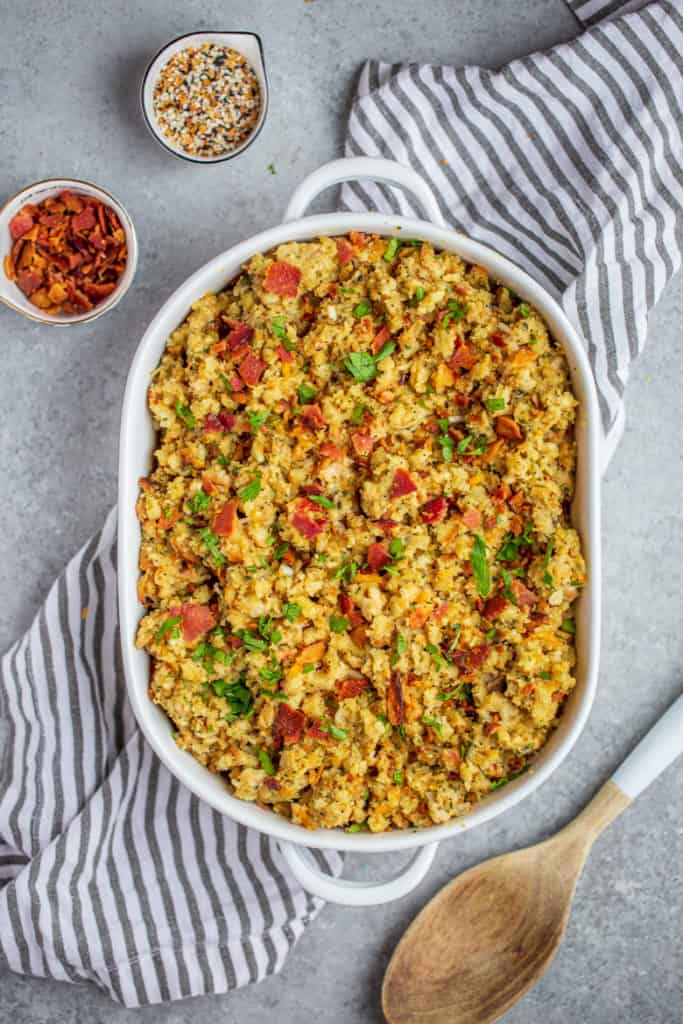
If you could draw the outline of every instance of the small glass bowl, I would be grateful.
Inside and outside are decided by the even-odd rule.
[[[94,320],[114,308],[127,292],[136,272],[138,256],[138,247],[135,229],[129,214],[120,202],[106,190],[89,182],[77,179],[48,179],[31,184],[10,198],[0,211],[0,300],[12,309],[32,320],[55,326],[70,326]],[[116,212],[126,237],[127,249],[126,267],[113,292],[91,310],[77,314],[62,313],[48,314],[32,304],[15,282],[8,279],[3,268],[4,258],[11,250],[13,244],[9,226],[14,215],[26,204],[39,205],[43,200],[59,195],[63,190],[96,198]]]
[[[256,33],[208,31],[183,35],[164,46],[150,62],[142,81],[140,97],[144,120],[152,135],[166,151],[189,162],[200,164],[213,164],[232,159],[245,151],[258,136],[265,122],[268,110],[269,94],[261,38]],[[173,144],[164,134],[158,123],[153,107],[154,91],[160,72],[174,54],[190,47],[196,47],[206,43],[220,44],[241,54],[246,58],[255,74],[259,84],[261,103],[258,119],[252,131],[240,145],[220,155],[204,157],[192,155],[182,148]]]

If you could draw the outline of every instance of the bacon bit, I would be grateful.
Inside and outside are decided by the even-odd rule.
[[[462,516],[463,522],[469,529],[476,529],[481,525],[482,515],[479,510],[473,508],[469,508],[464,511]]]
[[[321,533],[325,524],[325,520],[315,520],[310,518],[302,513],[297,511],[293,515],[291,519],[292,526],[307,539],[313,539]]]
[[[366,642],[367,638],[367,634],[365,626],[357,626],[349,632],[349,636],[353,643],[359,646],[363,646]]]
[[[33,215],[26,206],[11,219],[9,226],[11,238],[15,241],[20,238],[33,228],[34,224]]]
[[[507,440],[518,442],[523,440],[524,436],[521,429],[512,417],[506,416],[499,416],[495,418],[495,431],[498,436]]]
[[[406,495],[415,492],[418,488],[408,473],[404,470],[399,468],[395,472],[389,495],[390,499],[395,499]]]
[[[420,628],[424,626],[430,615],[430,611],[428,607],[424,607],[420,608],[416,608],[409,617],[409,623],[412,628]]]
[[[354,248],[362,248],[366,245],[367,241],[367,236],[365,233],[356,231],[349,231],[349,237],[351,242]]]
[[[478,357],[476,353],[458,336],[456,340],[455,348],[453,354],[448,362],[449,367],[454,371],[461,370],[469,370],[476,364]]]
[[[340,610],[349,620],[349,624],[354,627],[361,625],[365,625],[365,620],[362,614],[356,607],[353,601],[348,594],[341,592],[338,598],[338,602]]]
[[[382,347],[389,339],[391,335],[389,329],[385,325],[378,331],[373,340],[371,346],[372,355],[377,355]]]
[[[243,642],[241,638],[234,635],[230,637],[228,642],[231,649],[234,650],[239,650],[243,646]]]
[[[496,595],[488,600],[484,606],[483,613],[486,618],[491,619],[497,618],[505,611],[509,604],[508,600],[502,595]]]
[[[301,276],[301,272],[298,267],[283,261],[275,261],[269,267],[263,282],[264,290],[278,295],[282,297],[296,297]]]
[[[182,619],[182,632],[183,638],[187,643],[191,643],[212,628],[216,621],[213,613],[207,605],[189,603],[181,606],[179,612]]]
[[[432,613],[431,618],[436,621],[441,621],[449,610],[449,603],[445,602],[437,606]]]
[[[461,756],[458,750],[454,748],[443,748],[440,755],[443,766],[450,772],[458,772],[461,762]]]
[[[389,721],[392,726],[397,726],[403,723],[405,714],[405,704],[401,681],[397,673],[393,673],[391,677],[387,694],[387,708]]]
[[[251,349],[241,361],[238,371],[239,375],[247,386],[252,387],[258,383],[262,374],[266,367],[266,363],[261,360]]]
[[[445,515],[447,508],[447,502],[445,496],[440,496],[430,500],[421,506],[420,513],[423,522],[428,523],[433,523],[439,520]]]
[[[382,542],[376,542],[369,545],[366,556],[368,565],[373,572],[377,572],[392,560],[391,559],[386,544]]]
[[[217,488],[213,480],[209,474],[205,473],[202,478],[202,485],[205,492],[210,495],[216,492]]]
[[[293,361],[293,357],[291,352],[290,352],[281,345],[277,346],[277,354],[282,364],[291,364]]]
[[[353,257],[353,248],[346,238],[337,238],[337,248],[338,258],[340,265],[344,265],[352,261]]]
[[[337,694],[339,700],[351,699],[357,696],[365,690],[369,685],[369,680],[363,677],[353,677],[342,680],[338,685]]]
[[[272,778],[266,778],[264,781],[264,785],[272,791],[277,792],[281,787],[280,782],[276,779]]]
[[[503,349],[507,347],[507,343],[505,339],[502,335],[498,333],[493,333],[490,337],[491,342],[497,347]]]
[[[455,402],[459,407],[463,408],[467,408],[470,403],[470,400],[468,396],[460,394],[455,396]]]
[[[225,411],[218,414],[207,414],[204,421],[203,428],[204,432],[208,433],[217,432],[226,432],[234,430],[238,418],[233,414]]]
[[[97,199],[89,196],[81,200],[67,192],[44,200],[37,206],[27,204],[10,221],[10,235],[14,243],[11,252],[4,262],[5,273],[10,280],[16,280],[18,286],[34,305],[52,315],[60,313],[77,313],[90,310],[114,291],[125,268],[127,257],[125,234],[116,214]]]
[[[490,650],[490,645],[485,643],[473,648],[467,653],[467,660],[470,670],[476,669],[482,666],[489,654]]]
[[[322,413],[321,406],[317,403],[312,403],[301,406],[301,417],[311,430],[320,429],[324,427],[326,422]]]
[[[524,503],[524,495],[520,490],[513,495],[509,497],[508,503],[510,507],[518,511]],[[509,496],[509,490],[508,493]]]
[[[254,334],[254,329],[249,325],[245,323],[238,323],[229,333],[226,340],[229,348],[233,352],[239,349],[240,346],[248,344]]]
[[[524,688],[521,693],[525,696],[531,696],[535,691],[535,683],[528,683]]]
[[[351,442],[355,452],[359,458],[367,458],[371,453],[375,443],[375,438],[368,433],[360,432],[355,432],[351,437]]]
[[[523,525],[522,521],[520,517],[514,514],[510,522],[510,530],[516,538],[523,533]]]
[[[373,521],[373,525],[377,526],[381,529],[385,536],[390,536],[392,532],[399,524],[396,520],[384,518]]]
[[[344,452],[341,448],[334,444],[329,442],[325,442],[320,445],[319,451],[322,457],[330,459],[332,461],[341,462],[344,457]]]
[[[157,522],[158,528],[162,530],[169,530],[177,522],[180,517],[181,512],[179,507],[174,508],[169,516],[162,515]]]
[[[511,586],[518,604],[522,608],[528,608],[532,607],[536,604],[538,597],[536,593],[528,588],[518,579],[513,579]]]
[[[307,735],[313,738],[323,740],[329,740],[330,736],[328,732],[323,731],[320,725],[320,721],[316,721],[309,726],[307,730]]]
[[[214,517],[212,526],[213,532],[221,536],[230,536],[233,532],[237,508],[237,502],[234,500],[228,500],[223,505]]]
[[[229,383],[234,393],[235,392],[239,392],[243,390],[245,385],[239,376],[234,376],[229,379]]]
[[[303,735],[305,724],[305,716],[303,711],[296,709],[285,703],[280,703],[272,727],[272,735],[276,750],[280,749],[282,744],[291,745],[300,741]]]
[[[500,722],[492,720],[484,724],[484,731],[487,736],[492,735],[500,726]]]

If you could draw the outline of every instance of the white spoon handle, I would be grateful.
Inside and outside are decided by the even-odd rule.
[[[634,799],[683,752],[683,694],[671,706],[645,736],[612,776],[612,780],[629,798]]]

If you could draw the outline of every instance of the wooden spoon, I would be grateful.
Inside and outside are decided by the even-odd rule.
[[[383,983],[382,1004],[388,1024],[487,1024],[498,1019],[538,981],[555,955],[565,931],[578,879],[594,840],[683,750],[683,700],[680,696],[577,818],[552,838],[530,848],[497,857],[471,869],[452,881],[425,907],[401,939],[388,966]]]

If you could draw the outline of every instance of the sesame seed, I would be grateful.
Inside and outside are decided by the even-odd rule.
[[[153,95],[153,111],[161,132],[171,144],[195,157],[215,157],[224,155],[240,146],[254,130],[262,107],[258,79],[245,57],[235,50],[211,43],[190,47],[175,53],[163,67],[156,82]]]

